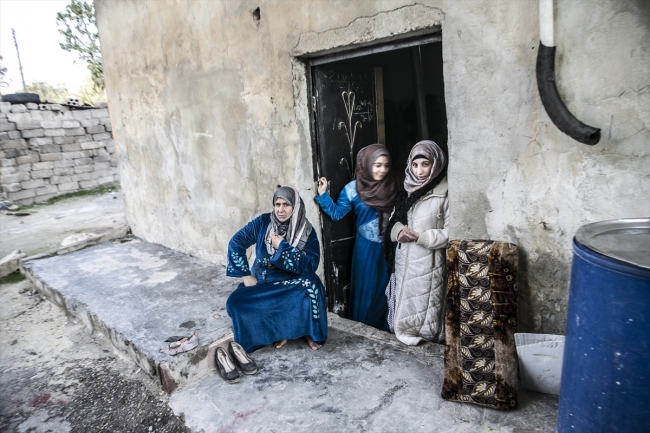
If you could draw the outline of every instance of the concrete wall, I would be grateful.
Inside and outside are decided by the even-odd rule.
[[[14,203],[26,205],[47,200],[55,196],[119,182],[119,178],[108,112],[106,108],[90,109],[70,111],[69,107],[56,104],[14,104],[0,101],[0,196]]]
[[[538,2],[525,0],[495,1],[258,1],[218,2],[95,0],[108,93],[128,218],[135,235],[223,264],[228,238],[253,216],[270,210],[272,192],[277,184],[297,186],[305,198],[309,218],[316,223],[320,217],[312,199],[315,191],[303,64],[299,58],[442,29],[446,103],[449,126],[451,218],[452,238],[488,238],[514,241],[522,248],[520,330],[553,333],[564,331],[572,236],[578,227],[590,221],[649,214],[650,180],[648,134],[650,106],[649,8],[643,0],[556,0],[557,73],[560,91],[572,112],[586,123],[603,128],[603,139],[596,147],[588,147],[563,136],[547,118],[536,90],[535,69],[538,41]],[[262,16],[257,22],[251,13],[259,6]]]

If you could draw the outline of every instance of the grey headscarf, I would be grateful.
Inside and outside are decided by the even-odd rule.
[[[311,224],[305,216],[305,207],[297,189],[286,186],[276,190],[273,197],[273,206],[278,198],[282,198],[293,207],[293,213],[288,219],[282,222],[277,217],[274,211],[271,212],[271,221],[267,229],[265,238],[267,251],[270,255],[275,254],[276,249],[272,246],[269,235],[272,233],[284,237],[293,246],[302,251],[304,248],[313,228]]]
[[[404,182],[404,188],[409,195],[428,183],[442,172],[446,164],[446,158],[444,153],[441,149],[435,142],[428,140],[424,140],[417,143],[410,152],[405,171],[406,176]],[[414,160],[422,156],[432,162],[432,169],[427,179],[419,180],[412,170],[412,164]]]

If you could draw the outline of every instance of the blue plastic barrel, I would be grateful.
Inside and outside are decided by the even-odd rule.
[[[614,433],[650,432],[650,218],[607,221],[586,225],[579,229],[574,239],[574,247],[557,426],[557,432]]]

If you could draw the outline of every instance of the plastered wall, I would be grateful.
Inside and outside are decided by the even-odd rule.
[[[137,236],[223,264],[227,243],[232,234],[252,217],[270,210],[271,195],[277,184],[297,186],[304,198],[310,219],[318,226],[319,215],[312,198],[315,192],[303,58],[391,39],[442,30],[446,104],[449,127],[451,224],[452,238],[487,238],[513,241],[521,246],[520,331],[559,333],[564,332],[572,237],[578,227],[590,221],[650,214],[649,136],[650,106],[649,7],[641,0],[556,0],[557,73],[559,89],[570,110],[586,123],[603,128],[603,140],[593,148],[576,142],[561,134],[547,118],[538,97],[534,70],[538,41],[538,5],[536,1],[230,1],[95,1],[110,108],[128,220]],[[259,7],[260,21],[251,13]]]

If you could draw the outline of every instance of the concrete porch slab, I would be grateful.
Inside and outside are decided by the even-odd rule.
[[[330,315],[330,335],[327,343],[317,352],[311,351],[303,341],[290,341],[286,347],[278,350],[268,346],[252,354],[260,370],[256,376],[243,376],[239,384],[226,384],[217,373],[181,389],[170,396],[169,404],[176,415],[183,414],[187,426],[195,432],[300,432],[304,431],[369,432],[447,432],[452,433],[499,432],[555,432],[558,397],[519,389],[519,407],[512,411],[503,411],[443,400],[440,396],[444,367],[443,346],[431,343],[412,348],[397,342],[392,335],[377,331],[369,335],[353,322]]]
[[[127,354],[147,373],[161,380],[163,388],[168,392],[206,375],[214,373],[214,353],[216,345],[225,344],[232,338],[231,323],[225,309],[226,300],[238,282],[225,276],[225,268],[133,237],[97,245],[62,255],[53,254],[24,260],[21,264],[21,271],[32,281],[45,297],[64,309],[70,315],[84,322],[87,326],[108,336],[115,347]],[[187,335],[195,329],[199,339],[199,347],[189,352],[172,356],[159,352],[168,336]]]

